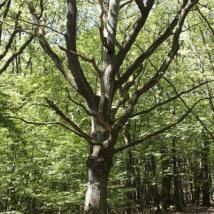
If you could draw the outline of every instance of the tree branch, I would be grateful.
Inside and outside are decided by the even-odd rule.
[[[67,53],[68,52],[69,52],[76,55],[86,62],[91,63],[93,66],[95,70],[98,74],[98,76],[101,76],[101,72],[102,72],[98,65],[97,64],[95,60],[95,58],[91,57],[93,58],[90,58],[82,54],[74,52],[75,51],[68,50],[65,48],[59,45],[59,48]]]
[[[50,122],[51,121],[45,122],[39,122],[33,121],[29,121],[25,119],[20,117],[10,116],[6,118],[9,118],[19,120],[20,120],[25,123],[28,124],[30,124],[38,126],[56,125],[58,125],[65,128],[66,129],[74,133],[80,137],[85,139],[80,133],[73,129],[72,129],[64,124],[58,121],[54,121]]]
[[[54,110],[57,115],[58,115],[65,121],[74,128],[75,131],[89,142],[91,142],[91,136],[86,133],[73,121],[64,113],[63,112],[54,102],[49,99],[46,100],[48,105]]]
[[[16,57],[23,53],[23,52],[26,48],[31,42],[33,40],[34,36],[30,36],[26,42],[22,45],[18,51],[12,54],[0,70],[0,74],[2,74],[8,67],[13,60],[17,58]]]
[[[118,53],[116,57],[114,68],[114,72],[117,72],[121,65],[122,65],[123,61],[124,60],[126,56],[133,44],[138,35],[145,23],[148,17],[154,3],[154,0],[151,0],[146,7],[140,9],[141,13],[141,15],[136,21],[132,28],[131,32],[130,33],[127,37],[123,43],[122,47]]]
[[[197,85],[187,90],[186,90],[180,92],[176,92],[176,95],[175,95],[164,101],[160,102],[156,104],[150,108],[145,110],[143,110],[139,112],[132,114],[131,118],[133,118],[140,115],[145,114],[146,114],[152,111],[158,107],[159,107],[168,103],[179,98],[183,95],[188,93],[204,85],[205,85],[210,82],[213,82],[214,80],[207,80],[204,82],[200,83]]]
[[[120,6],[120,0],[110,0],[109,2],[109,6],[106,23],[106,26],[104,30],[104,36],[106,37],[107,41],[107,52],[113,55],[115,50],[116,34],[117,29],[118,17]]]
[[[213,36],[214,36],[214,30],[208,20],[204,15],[199,8],[200,7],[196,7],[197,10],[200,15],[206,23],[210,30]]]
[[[167,40],[173,33],[174,28],[181,22],[180,24],[183,25],[182,20],[183,19],[184,20],[186,15],[194,4],[193,2],[191,6],[190,4],[190,8],[187,8],[189,6],[184,3],[181,7],[178,13],[173,19],[164,32],[151,44],[148,49],[139,56],[136,59],[131,65],[125,72],[118,81],[116,81],[114,90],[116,91],[122,84],[128,80],[128,79],[144,61],[148,58],[157,50],[159,46],[163,44],[163,42]],[[140,0],[138,4],[143,4]],[[184,12],[184,11],[186,7],[187,9],[188,10]],[[180,32],[176,33],[179,34],[180,34]],[[175,39],[175,35],[174,33],[174,37]]]
[[[76,36],[76,31],[77,25],[76,27],[77,17],[77,9],[76,0],[67,0],[67,6],[68,10],[67,15],[67,25],[66,38],[66,42],[67,50],[70,51],[65,53],[67,53],[68,63],[69,67],[74,78],[75,83],[77,87],[77,91],[84,97],[90,109],[93,109],[93,111],[97,111],[97,107],[96,98],[91,87],[87,81],[82,70],[78,57],[79,56],[74,53],[77,53],[76,41],[77,35]]]
[[[18,26],[18,21],[21,13],[20,10],[16,16],[15,21],[15,23],[14,30],[10,36],[8,41],[3,52],[0,54],[0,60],[4,58],[8,52],[11,47],[12,44],[15,37],[17,33],[21,31],[21,30]],[[2,23],[1,20],[0,22]]]
[[[127,1],[120,5],[120,10],[127,5],[129,5],[135,0],[127,0]]]
[[[179,98],[186,108],[191,111],[191,112],[196,119],[196,120],[200,121],[199,122],[204,128],[208,134],[209,134],[213,141],[214,141],[214,136],[210,130],[208,129],[206,125],[200,118],[193,110],[194,109],[191,109],[182,97],[179,97]],[[165,81],[172,87],[176,94],[178,94],[178,92],[174,84],[170,82],[167,78],[164,78]],[[214,98],[209,95],[208,97],[208,101],[210,101],[210,99]]]
[[[171,48],[160,67],[151,79],[146,82],[143,86],[135,91],[132,95],[129,103],[128,106],[121,117],[120,118],[115,124],[113,129],[116,131],[119,131],[131,116],[138,101],[138,100],[142,94],[148,91],[157,84],[164,75],[172,61],[176,55],[178,51],[179,47],[179,39],[184,21],[186,17],[190,10],[197,1],[188,0],[187,2],[185,1],[183,8],[178,18],[177,24],[175,28],[175,31],[173,36]]]
[[[91,113],[90,112],[83,104],[77,102],[73,99],[72,98],[69,92],[69,90],[67,90],[68,97],[70,101],[84,109],[84,110],[88,115],[93,116],[97,116]]]
[[[4,6],[6,3],[6,7],[3,13],[3,18],[4,20],[7,16],[10,8],[11,2],[11,0],[7,0],[9,1],[2,2],[2,5],[1,3],[0,8]],[[3,22],[1,22],[0,25],[0,44],[1,42],[2,32],[2,28]]]
[[[140,138],[132,143],[129,144],[115,149],[115,153],[117,153],[126,149],[137,145],[142,143],[146,140],[156,136],[169,130],[174,127],[178,124],[182,122],[192,111],[197,104],[201,101],[203,100],[207,100],[209,98],[205,97],[207,98],[202,98],[200,99],[196,102],[190,107],[189,108],[187,112],[185,113],[177,120],[175,122],[168,125],[163,128],[152,133],[145,136],[140,137]]]
[[[105,20],[106,18],[105,16],[106,12],[104,6],[104,2],[103,0],[99,0],[100,10],[100,17],[99,15],[100,21],[100,25],[99,30],[101,42],[104,48],[105,46],[107,49],[108,45],[107,44],[107,40],[104,35],[105,24]]]
[[[44,35],[44,31],[43,26],[39,24],[39,20],[38,16],[35,12],[35,9],[33,5],[32,1],[29,1],[29,8],[32,18],[34,25],[35,23],[36,28],[35,30],[37,38],[39,39],[39,42],[44,51],[46,52],[53,61],[56,67],[57,67],[64,77],[73,88],[75,88],[73,78],[69,70],[65,68],[59,56],[55,53],[46,39]]]

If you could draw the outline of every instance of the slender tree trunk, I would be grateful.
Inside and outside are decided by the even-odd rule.
[[[156,206],[157,210],[157,212],[160,212],[160,196],[157,183],[155,182],[154,184],[154,180],[156,176],[157,172],[156,173],[157,168],[156,163],[156,158],[152,153],[150,156],[150,161],[152,176],[153,183],[150,184],[150,190],[152,194],[152,195],[154,206]]]
[[[132,151],[128,150],[127,153],[127,162],[126,166],[127,174],[127,180],[126,187],[132,189],[128,191],[127,190],[126,197],[128,204],[127,202],[126,214],[131,214],[132,212],[132,208],[131,208],[135,198],[134,197],[135,193],[134,195],[134,190],[133,190],[135,186],[133,182],[134,178],[134,162],[133,158],[134,159]]]
[[[170,192],[171,188],[171,176],[167,175],[164,175],[162,181],[162,193],[163,199],[162,197],[163,203],[163,207],[164,211],[168,211],[167,210],[171,203],[171,196]]]
[[[179,172],[178,177],[178,178],[180,189],[180,198],[182,206],[183,207],[185,207],[184,191],[184,189],[183,178],[180,174]],[[178,167],[180,173],[182,170],[182,162],[181,158],[179,158],[177,159],[178,163]]]
[[[170,171],[170,161],[168,156],[167,155],[168,151],[167,148],[163,148],[161,149],[162,159],[162,192],[163,210],[165,212],[167,212],[167,210],[171,203],[171,183],[172,177]]]
[[[127,169],[127,180],[126,187],[131,189],[129,190],[131,191],[127,191],[126,196],[127,202],[126,214],[131,214],[134,212],[143,212],[143,208],[142,204],[143,204],[141,193],[141,182],[140,171],[137,160],[134,154],[131,150],[128,150],[127,153],[127,165],[126,163]],[[132,205],[135,205],[135,208],[132,208]]]
[[[203,176],[202,191],[202,205],[205,206],[210,206],[210,200],[211,200],[210,196],[211,188],[211,182],[209,168],[209,162],[208,158],[209,154],[209,145],[206,141],[202,150],[202,172]]]
[[[201,155],[197,153],[196,152],[196,157],[194,157],[194,162],[192,164],[192,180],[191,184],[192,190],[192,203],[196,205],[200,204],[199,203],[200,197],[200,187],[201,171],[200,173],[201,169],[200,170],[201,161],[198,157]]]
[[[196,203],[194,204],[199,205],[200,198],[201,188],[200,190],[199,180],[198,176],[194,178],[194,194],[192,195],[194,195],[193,199],[193,203]]]
[[[194,203],[194,195],[193,186],[193,182],[191,181],[189,185],[190,185],[190,191],[191,199],[191,203]]]
[[[184,204],[183,203],[184,200],[183,200],[182,187],[179,176],[178,168],[178,164],[176,148],[176,141],[174,137],[173,142],[173,165],[174,181],[174,199],[175,209],[178,211],[183,211]]]
[[[134,203],[138,204],[138,179],[139,173],[136,172],[137,163],[136,162],[134,152],[133,154],[132,150],[128,149],[126,155],[126,167],[127,179],[126,186],[129,190],[126,194],[126,209],[125,214],[129,214],[133,213],[134,209],[133,211],[132,205],[134,205]],[[127,145],[133,142],[133,136],[131,136],[130,131],[130,124],[128,123],[124,132],[124,137],[123,135],[124,143]]]

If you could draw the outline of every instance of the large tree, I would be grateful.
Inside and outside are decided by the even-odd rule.
[[[16,23],[12,35],[20,31],[25,33],[25,41],[16,54],[20,55],[27,46],[35,38],[67,82],[69,86],[69,92],[81,95],[81,101],[77,102],[70,97],[73,103],[81,107],[91,121],[90,130],[85,130],[73,120],[52,100],[47,98],[47,103],[52,110],[64,120],[67,128],[85,140],[89,146],[89,151],[87,163],[88,175],[88,183],[85,201],[85,212],[106,213],[107,205],[107,184],[114,155],[126,149],[134,146],[175,126],[185,118],[202,99],[199,100],[189,107],[186,112],[175,121],[147,135],[139,136],[135,141],[123,146],[118,145],[118,140],[128,121],[135,117],[145,114],[189,92],[207,83],[203,82],[185,91],[180,92],[166,100],[149,107],[148,109],[140,110],[138,104],[145,94],[154,89],[164,77],[167,70],[178,53],[180,45],[179,43],[186,17],[198,0],[186,0],[168,5],[161,1],[149,0],[145,1],[137,0],[133,1],[111,0],[107,1],[101,0],[96,2],[88,1],[87,12],[91,11],[94,16],[85,22],[91,27],[82,26],[84,15],[84,1],[68,0],[66,4],[55,1],[46,3],[41,1],[28,1],[27,5],[19,3],[26,13],[30,14],[19,20],[23,22],[20,28]],[[83,38],[85,45],[94,47],[93,44],[87,44],[87,34],[91,31],[96,32],[100,48],[89,56],[78,47]],[[150,43],[142,44],[144,34],[147,30],[155,37]],[[149,27],[153,20],[154,16],[166,14],[169,18],[163,17],[163,23],[161,23],[161,16],[156,24],[155,28]],[[58,13],[56,11],[51,14],[50,7],[55,7],[49,3],[55,3],[62,11]],[[154,66],[146,76],[148,62]],[[98,87],[94,87],[92,76],[98,79]],[[5,51],[12,44],[13,36],[11,37]],[[17,14],[12,20],[18,20],[21,15]],[[17,55],[7,62],[8,66]],[[65,27],[60,19],[66,20]],[[3,67],[0,71],[1,73],[7,68]],[[137,40],[141,36],[141,43]],[[161,49],[161,58],[158,54]],[[160,14],[159,8],[163,8]],[[95,24],[99,19],[99,25]],[[155,59],[155,67],[153,62]]]

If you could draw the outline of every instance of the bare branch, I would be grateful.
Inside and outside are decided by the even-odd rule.
[[[163,33],[152,43],[148,49],[139,56],[137,58],[119,79],[115,84],[115,90],[119,88],[123,83],[127,81],[127,80],[140,65],[155,52],[160,45],[163,44],[164,41],[172,35],[173,29],[174,29],[176,25],[178,20],[176,16],[171,23]]]
[[[211,131],[210,131],[206,125],[200,118],[193,110],[194,109],[191,109],[182,97],[179,97],[179,98],[187,109],[190,110],[193,115],[196,119],[196,121],[197,119],[203,128],[204,126],[204,128],[208,134],[209,134],[212,139],[213,140],[214,140],[214,136]],[[172,87],[176,94],[178,94],[178,92],[174,84],[172,83],[171,82],[171,81],[166,78],[163,79]],[[209,95],[208,97],[208,101],[210,101],[210,98],[212,101],[213,97]],[[206,84],[208,84],[207,82]]]
[[[106,22],[106,27],[104,30],[104,36],[106,37],[107,41],[107,54],[113,55],[115,50],[116,35],[118,19],[120,0],[110,0],[109,3],[108,15],[107,18]]]
[[[104,6],[104,2],[103,0],[99,0],[100,10],[100,17],[99,15],[100,21],[100,26],[99,28],[100,38],[103,46],[107,48],[108,47],[107,42],[107,40],[104,35],[105,23],[106,18],[105,16],[106,12]]]
[[[4,50],[0,55],[0,60],[4,58],[8,52],[11,47],[12,44],[14,40],[17,33],[20,32],[21,29],[18,27],[18,23],[19,17],[21,13],[20,10],[16,16],[15,21],[15,23],[14,30],[12,34],[11,34],[7,44],[6,45]],[[0,21],[2,24],[3,22]]]
[[[54,32],[63,36],[64,36],[66,35],[49,26],[44,24],[37,23],[31,22],[27,20],[20,18],[19,17],[19,21],[22,22],[27,23],[31,25],[39,27],[43,29],[45,29],[45,28],[50,30]],[[13,17],[8,15],[9,18],[13,19]],[[39,18],[41,15],[40,13],[40,15]]]
[[[29,40],[25,40],[27,41],[22,45],[18,51],[12,54],[0,70],[0,74],[2,74],[8,67],[13,60],[18,56],[23,53],[23,52],[29,44],[30,44],[34,37],[32,36],[27,39]]]
[[[127,0],[127,1],[120,5],[120,9],[121,9],[127,5],[131,4],[134,0]]]
[[[0,4],[0,9],[6,4],[8,0],[6,0],[4,1]]]
[[[58,121],[54,121],[42,122],[33,121],[29,121],[25,119],[20,117],[10,116],[6,118],[8,118],[17,119],[15,120],[20,120],[25,123],[28,124],[30,124],[38,126],[43,126],[54,125],[58,125],[65,128],[66,129],[74,133],[80,137],[83,138],[83,136],[79,133],[73,129],[72,129],[66,125]]]
[[[206,17],[205,15],[204,17],[204,15],[199,8],[200,7],[196,7],[197,10],[200,15],[206,23],[210,30],[213,36],[214,36],[214,30]]]
[[[75,88],[73,78],[69,70],[63,65],[62,61],[59,56],[55,53],[46,39],[44,35],[44,31],[43,26],[39,24],[39,20],[38,16],[35,12],[35,7],[34,9],[32,1],[29,1],[29,9],[34,23],[37,27],[35,30],[37,36],[39,40],[40,44],[43,49],[49,56],[52,59],[56,66],[65,78],[72,87]]]
[[[24,122],[25,123],[35,125],[41,126],[46,125],[52,125],[59,124],[61,123],[57,121],[53,121],[41,122],[33,121],[29,121],[23,118],[14,116],[8,116],[10,117],[6,117],[8,118],[20,120]]]
[[[91,142],[91,136],[86,133],[73,121],[64,113],[63,112],[54,102],[49,99],[47,99],[47,102],[50,107],[54,110],[57,115],[58,115],[65,121],[74,128],[75,131],[89,142]]]
[[[3,18],[4,20],[7,16],[10,8],[11,2],[11,0],[7,0],[9,1],[2,2],[1,6],[0,4],[1,7],[0,8],[4,6],[6,3],[6,7],[3,13]],[[2,32],[2,28],[3,22],[1,22],[0,25],[0,41],[1,43]]]
[[[68,97],[70,101],[84,109],[84,110],[88,115],[93,116],[97,116],[94,114],[90,113],[90,111],[82,104],[77,102],[73,99],[72,98],[70,94],[68,88],[67,91]]]
[[[164,101],[158,103],[148,109],[132,114],[131,118],[133,118],[140,115],[145,114],[146,114],[152,111],[158,107],[159,107],[168,103],[179,98],[183,95],[191,92],[192,91],[193,91],[204,85],[207,85],[207,83],[212,82],[214,81],[214,80],[207,80],[204,82],[202,82],[195,86],[187,90],[182,91],[180,92],[176,92],[176,95],[175,95]]]
[[[163,128],[152,133],[145,136],[140,137],[140,138],[132,143],[129,144],[115,149],[115,153],[121,152],[122,151],[126,149],[137,145],[142,143],[146,140],[150,139],[164,132],[169,130],[174,127],[178,124],[180,123],[190,114],[197,104],[203,100],[207,100],[209,98],[205,97],[207,98],[202,98],[200,99],[196,102],[190,107],[189,107],[188,111],[178,118],[175,122],[168,125]]]

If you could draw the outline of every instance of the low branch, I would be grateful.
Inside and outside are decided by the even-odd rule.
[[[51,125],[60,124],[61,126],[61,123],[57,121],[45,121],[41,122],[35,121],[29,121],[25,119],[20,117],[10,116],[6,118],[9,118],[19,120],[20,120],[25,123],[28,124],[36,125],[40,126],[47,125]]]
[[[58,121],[53,121],[41,122],[33,121],[29,121],[25,119],[20,117],[10,116],[6,118],[9,118],[19,120],[27,124],[29,124],[39,126],[57,125],[58,125],[65,128],[66,129],[72,132],[80,137],[81,137],[83,136],[78,133],[78,132],[73,129],[72,129],[66,125]]]
[[[205,97],[207,98],[202,98],[200,99],[196,102],[190,107],[189,108],[187,112],[185,113],[177,120],[175,122],[168,125],[163,128],[156,131],[152,133],[145,136],[140,137],[139,139],[133,142],[128,145],[123,146],[115,149],[115,153],[117,153],[126,149],[137,145],[142,143],[146,140],[156,136],[169,130],[174,127],[178,124],[182,122],[192,111],[197,104],[203,100],[207,100],[209,98]]]
[[[48,105],[54,110],[56,114],[60,116],[63,120],[73,127],[76,132],[82,137],[84,138],[89,142],[91,142],[91,138],[90,135],[89,135],[85,132],[73,121],[57,106],[54,102],[49,99],[46,100]]]

